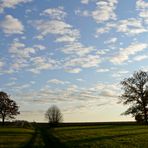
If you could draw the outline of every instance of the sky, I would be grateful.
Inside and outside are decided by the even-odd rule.
[[[51,105],[57,105],[60,109],[64,118],[64,122],[92,122],[115,121],[127,121],[134,119],[130,116],[121,116],[121,113],[125,111],[128,107],[118,103],[119,101],[119,96],[122,92],[120,83],[123,79],[131,76],[135,71],[142,70],[148,71],[148,0],[60,0],[0,0],[0,91],[4,91],[8,93],[11,99],[15,100],[20,107],[19,109],[21,113],[16,119],[41,122],[46,122],[44,114]]]

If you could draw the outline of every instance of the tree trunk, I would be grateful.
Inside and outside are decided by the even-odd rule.
[[[4,125],[5,121],[5,117],[3,115],[2,117],[2,125]]]
[[[144,107],[144,116],[145,124],[147,125],[148,124],[147,117],[147,111],[145,105]]]

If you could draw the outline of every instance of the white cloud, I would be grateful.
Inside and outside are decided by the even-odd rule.
[[[86,17],[90,16],[90,12],[87,10],[85,10],[81,11],[80,9],[76,9],[78,10],[75,10],[75,14],[81,16],[86,16]]]
[[[117,42],[117,38],[115,37],[110,39],[104,42],[107,44],[112,44],[116,42]]]
[[[2,70],[4,71],[0,72],[0,76],[2,74],[11,74],[15,72],[13,69],[5,69],[7,70]]]
[[[5,84],[5,86],[10,87],[12,87],[16,85],[16,82],[14,81],[10,82],[9,82]]]
[[[33,73],[37,74],[44,70],[53,69],[57,66],[57,61],[54,61],[56,60],[49,58],[51,57],[45,58],[47,57],[43,57],[37,56],[39,57],[32,57],[30,60],[31,64],[30,62],[31,66],[31,68],[27,70]]]
[[[148,55],[141,55],[134,57],[134,60],[137,61],[141,61],[147,59],[148,59]]]
[[[13,89],[17,89],[15,90],[20,91],[22,90],[30,87],[32,85],[28,84],[15,84],[13,87]]]
[[[75,41],[79,38],[79,33],[76,29],[72,34],[64,35],[60,37],[59,36],[56,40],[56,42],[70,42],[71,43]]]
[[[91,2],[97,2],[99,0],[80,0],[82,4],[89,4]]]
[[[106,97],[110,97],[117,98],[118,97],[117,92],[109,89],[105,89],[107,90],[102,90],[100,93],[101,96]]]
[[[59,84],[67,84],[68,82],[69,81],[64,81],[57,79],[52,79],[48,81],[48,83]]]
[[[18,42],[14,41],[11,45],[9,49],[9,53],[13,54],[13,56],[21,58],[29,58],[31,54],[34,54],[35,53],[35,49],[34,48],[26,47],[27,46],[23,43]]]
[[[37,20],[39,21],[35,21],[33,25],[37,28],[36,29],[40,31],[41,33],[41,35],[45,36],[49,34],[57,34],[61,35],[69,33],[69,30],[73,27],[70,25],[65,23],[65,22],[57,20],[47,21],[41,20]]]
[[[79,78],[75,80],[82,82],[85,80],[81,78]]]
[[[18,40],[15,41],[15,39],[10,46],[8,50],[10,54],[11,53],[13,58],[14,57],[15,57],[23,59],[29,58],[32,56],[30,55],[36,54],[37,51],[41,50],[45,50],[46,47],[42,45],[37,44],[32,46],[33,47],[27,47],[27,45],[26,45],[23,43],[22,43]]]
[[[78,67],[76,66],[84,68],[97,67],[98,65],[101,61],[100,56],[98,55],[85,55],[87,56],[73,58],[69,60],[66,61],[65,66],[66,67]]]
[[[13,9],[18,5],[23,3],[27,3],[33,1],[31,0],[1,0],[0,3],[0,13],[4,11],[5,8],[13,8]]]
[[[148,10],[146,10],[141,12],[140,12],[139,16],[144,19],[147,24],[148,20]]]
[[[44,50],[45,50],[45,47],[41,45],[37,44],[32,47],[28,47],[23,43],[19,42],[21,41],[15,40],[17,41],[13,41],[8,50],[11,55],[12,60],[13,59],[10,65],[11,71],[17,71],[23,68],[28,68],[28,70],[34,72],[34,73],[38,73],[42,70],[50,68],[54,62],[53,60],[48,59],[41,57],[37,57],[35,56],[37,52],[37,51]]]
[[[112,77],[117,78],[115,79],[119,78],[120,80],[124,78],[128,75],[129,75],[129,71],[125,70],[121,70],[117,69],[117,70],[113,72]]]
[[[3,68],[4,68],[5,63],[3,59],[2,61],[0,58],[0,75],[3,75],[5,73]]]
[[[88,4],[90,0],[81,0],[81,3],[84,4]]]
[[[118,87],[119,84],[114,83],[116,84],[112,83],[114,84],[106,83],[99,83],[95,84],[95,86],[89,89],[92,91],[97,92],[101,92],[103,90],[107,90],[105,89],[109,90],[116,91],[120,90],[119,85]]]
[[[76,41],[79,37],[80,35],[78,30],[73,28],[70,24],[65,23],[64,21],[56,20],[47,21],[43,20],[39,20],[34,22],[33,23],[33,24],[40,33],[40,36],[39,34],[38,38],[43,39],[44,36],[46,36],[50,34],[55,35],[59,35],[56,38],[56,42],[71,42]]]
[[[110,50],[111,49],[100,49],[95,53],[99,55],[104,55],[108,53]]]
[[[45,46],[37,44],[38,45],[35,45],[32,47],[38,50],[45,50],[47,48]]]
[[[141,0],[137,0],[136,5],[136,7],[139,12],[140,19],[141,18],[143,18],[144,21],[146,21],[144,22],[148,24],[148,2]]]
[[[136,43],[134,44],[133,44],[126,48],[122,49],[120,49],[119,53],[116,55],[112,57],[110,61],[115,64],[121,64],[125,61],[127,61],[130,55],[132,55],[136,54],[136,53],[144,50],[147,46],[147,44],[143,43]]]
[[[138,9],[144,9],[148,8],[148,2],[146,2],[142,0],[137,0],[136,3],[137,10]]]
[[[18,58],[20,59],[16,59],[11,63],[10,67],[11,67],[10,71],[13,71],[11,72],[17,71],[21,69],[29,66],[27,60],[22,59]]]
[[[80,73],[81,71],[81,69],[79,68],[75,68],[71,69],[65,69],[66,72],[71,73]]]
[[[114,22],[110,22],[105,25],[105,26],[97,28],[96,31],[95,37],[97,37],[105,33],[107,33],[113,29],[115,29],[115,31],[126,34],[127,35],[135,35],[146,32],[148,31],[147,28],[144,27],[142,21],[140,19],[130,18],[129,19],[121,20]]]
[[[94,20],[98,23],[101,23],[105,21],[112,20],[116,20],[116,15],[114,11],[116,7],[117,1],[117,0],[112,1],[108,0],[106,1],[99,1],[95,4],[97,5],[95,10],[93,11],[92,12],[92,16]]]
[[[75,29],[71,25],[66,23],[65,21],[58,19],[56,19],[55,17],[50,20],[51,21],[42,20],[38,20],[34,22],[34,25],[36,28],[40,33],[40,35],[36,38],[43,39],[44,36],[51,35],[55,35],[55,42],[62,42],[66,44],[61,48],[61,51],[67,54],[76,54],[80,56],[87,54],[95,50],[93,46],[86,47],[81,43],[78,41],[80,37],[80,33],[79,30]],[[50,13],[51,15],[51,11],[57,11],[56,16],[60,17],[60,14],[58,13],[63,13],[60,11],[64,9],[62,8],[57,8],[56,10],[50,9]],[[43,15],[45,12],[44,10],[44,12]]]
[[[95,38],[96,36],[96,38],[102,34],[107,33],[113,28],[117,25],[113,23],[107,23],[105,26],[97,28],[96,31]]]
[[[111,70],[103,68],[101,69],[97,69],[97,72],[101,73],[105,72],[109,72]]]
[[[0,61],[0,67],[1,69],[4,65],[4,62],[2,61]]]
[[[96,6],[95,10],[91,11],[87,11],[85,10],[81,12],[79,12],[81,11],[77,12],[77,14],[85,16],[89,16],[93,18],[96,22],[96,23],[100,23],[111,20],[116,20],[116,15],[114,11],[115,11],[116,7],[116,4],[119,2],[116,0],[108,0],[104,1],[102,0],[100,1],[93,1],[91,2],[95,2]],[[81,3],[86,4],[90,3],[89,2],[89,0],[82,0]]]
[[[0,27],[3,31],[4,33],[8,35],[15,34],[23,34],[24,28],[24,27],[20,21],[16,18],[14,18],[14,17],[10,15],[6,15],[4,20],[0,22]]]
[[[145,32],[147,32],[147,31],[144,27],[143,25],[142,27],[142,23],[141,20],[139,20],[134,18],[130,18],[126,20],[121,20],[117,23],[116,27],[118,32],[124,32],[122,33],[133,35]]]
[[[63,7],[60,7],[56,8],[50,8],[45,10],[40,14],[43,15],[48,16],[51,18],[48,20],[43,20],[30,21],[30,24],[34,24],[32,25],[38,30],[40,34],[34,38],[40,39],[40,40],[44,38],[45,36],[50,35],[54,35],[55,37],[55,42],[71,43],[72,42],[78,41],[78,40],[80,37],[80,33],[78,29],[76,29],[71,25],[65,22],[64,18],[66,17],[67,13],[65,12]]]
[[[82,56],[96,50],[95,48],[91,46],[87,47],[86,47],[82,44],[78,42],[74,42],[66,45],[61,49],[64,53],[69,54],[76,54],[80,56]]]
[[[57,8],[51,8],[44,10],[42,14],[40,15],[45,15],[50,17],[51,19],[62,20],[66,17],[67,13],[65,12],[63,7],[59,7]]]

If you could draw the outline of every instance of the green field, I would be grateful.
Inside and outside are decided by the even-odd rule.
[[[98,125],[96,126],[77,126],[63,127],[59,127],[52,129],[46,126],[38,126],[34,129],[14,128],[0,127],[0,148],[14,148],[21,147],[25,148],[34,147],[42,148],[46,147],[53,148],[148,148],[148,126],[140,125]]]
[[[68,127],[56,128],[54,131],[54,136],[58,139],[66,146],[70,148],[148,148],[148,126],[140,126],[132,125],[134,126],[128,125],[129,126],[113,125],[102,125],[104,126],[99,126],[72,127]]]
[[[14,148],[25,146],[26,143],[29,142],[29,141],[32,137],[33,133],[34,135],[34,130],[29,129],[17,128],[4,127],[0,127],[0,148],[6,148],[4,147],[8,148],[6,147],[11,148],[9,147]]]

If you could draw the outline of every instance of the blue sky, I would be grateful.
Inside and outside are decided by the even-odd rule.
[[[0,0],[0,45],[1,49],[0,56],[0,90],[8,93],[19,104],[21,113],[17,118],[19,119],[44,122],[45,120],[44,115],[49,106],[55,104],[60,108],[64,116],[64,122],[70,122],[93,121],[119,121],[132,120],[131,116],[122,116],[120,115],[127,107],[117,103],[118,97],[121,93],[120,81],[129,76],[135,71],[142,69],[148,71],[147,63],[148,59],[148,1],[140,0],[62,0],[9,0]]]

